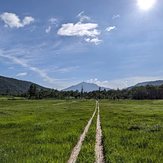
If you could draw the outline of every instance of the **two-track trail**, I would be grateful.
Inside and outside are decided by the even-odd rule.
[[[96,131],[96,138],[95,151],[96,161],[94,162],[98,163],[102,163],[106,162],[104,160],[103,148],[102,139],[102,131],[100,119],[100,115],[99,102],[97,102],[97,106],[98,112],[97,118]]]
[[[88,122],[88,123],[84,129],[84,130],[79,139],[76,145],[73,149],[71,153],[70,157],[67,163],[75,163],[77,159],[81,149],[83,142],[90,127],[93,119],[98,109],[97,117],[96,136],[95,153],[95,163],[102,163],[106,162],[104,160],[103,148],[102,141],[102,132],[100,118],[100,114],[99,103],[100,102],[96,101],[96,105],[95,110],[92,116]]]
[[[84,131],[80,137],[76,145],[73,149],[71,153],[70,157],[68,161],[68,163],[75,163],[78,157],[79,153],[81,149],[82,144],[90,127],[90,126],[95,115],[97,110],[97,103],[95,109],[95,110],[92,116],[88,122],[88,123],[85,128]]]

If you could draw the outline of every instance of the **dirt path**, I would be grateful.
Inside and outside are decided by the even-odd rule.
[[[102,137],[102,132],[100,119],[100,115],[99,102],[96,102],[97,107],[98,111],[97,120],[96,137],[96,142],[95,149],[96,161],[94,162],[99,163],[104,163],[104,156],[103,152]]]
[[[96,104],[95,110],[92,116],[88,122],[88,123],[85,128],[84,131],[80,137],[79,140],[76,145],[73,149],[69,159],[68,162],[69,163],[75,163],[79,154],[79,153],[81,149],[82,144],[88,131],[94,117],[96,113],[97,107],[97,101]]]

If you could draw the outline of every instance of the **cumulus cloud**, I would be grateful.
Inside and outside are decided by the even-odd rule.
[[[88,83],[94,83],[98,85],[103,87],[110,88],[110,84],[109,81],[105,80],[106,81],[101,81],[96,78],[92,79],[87,80]]]
[[[0,15],[0,19],[4,22],[6,27],[15,28],[20,28],[30,24],[33,22],[34,22],[34,18],[29,16],[24,17],[24,18],[22,21],[15,13],[11,13],[5,12]]]
[[[106,28],[106,31],[110,32],[111,31],[116,29],[116,26],[110,26]]]
[[[23,73],[19,73],[15,76],[17,77],[20,77],[27,76],[28,73],[26,72],[21,72]]]
[[[29,16],[27,16],[23,19],[22,24],[23,26],[28,25],[33,22],[34,22],[34,18]]]
[[[80,37],[84,36],[91,37],[95,37],[99,35],[100,35],[100,30],[99,32],[96,28],[98,27],[98,24],[92,23],[81,23],[79,22],[75,24],[72,23],[62,24],[62,27],[58,30],[57,34],[58,32],[58,35],[65,36],[80,36]]]
[[[60,28],[58,30],[57,34],[61,36],[74,37],[79,37],[83,38],[84,41],[88,43],[92,43],[96,45],[100,44],[103,41],[98,38],[101,33],[102,32],[98,29],[98,25],[99,24],[90,22],[91,20],[92,19],[88,16],[84,14],[84,10],[77,15],[77,18],[79,18],[79,21],[76,23],[70,23],[62,24]]]
[[[79,22],[75,24],[72,23],[62,24],[62,27],[58,30],[57,34],[61,36],[71,36],[84,37],[84,40],[87,42],[94,43],[98,43],[96,42],[100,43],[101,42],[98,38],[98,36],[102,33],[96,28],[98,28],[98,24],[94,23],[85,23]]]

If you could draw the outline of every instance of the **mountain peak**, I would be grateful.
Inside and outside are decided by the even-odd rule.
[[[109,88],[101,87],[94,83],[80,82],[82,83],[80,83],[76,85],[74,85],[63,90],[64,91],[79,91],[80,92],[83,87],[83,91],[86,92],[96,91],[100,89],[99,88],[102,90],[106,89],[107,90],[111,90]]]

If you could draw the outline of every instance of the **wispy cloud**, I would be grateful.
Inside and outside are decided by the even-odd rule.
[[[5,54],[5,56],[1,51],[0,53],[0,57],[6,58],[10,60],[15,64],[21,65],[21,66],[30,70],[40,75],[43,79],[45,81],[51,84],[53,84],[58,80],[53,78],[52,78],[49,76],[48,75],[45,71],[41,69],[34,66],[29,65],[31,64],[26,63],[26,61],[21,59],[14,56],[8,55]]]
[[[97,38],[85,38],[85,41],[91,43],[95,43],[93,44],[98,45],[103,41],[101,40],[100,39],[96,37]]]
[[[45,30],[45,31],[47,34],[51,32],[51,31],[54,26],[57,27],[58,25],[58,19],[54,17],[51,17],[48,21],[48,26]]]
[[[48,26],[45,30],[46,33],[50,33],[51,29],[51,26]]]
[[[49,70],[50,69],[50,73],[51,72],[55,72],[64,73],[69,73],[70,72],[75,71],[80,68],[78,67],[80,66],[74,66],[64,67],[60,67],[54,66],[56,67],[53,66],[50,68],[49,67],[48,72]]]
[[[111,31],[117,29],[116,26],[110,26],[106,28],[106,31],[110,32]]]
[[[118,13],[117,15],[113,15],[112,18],[112,19],[116,19],[120,18],[120,15]]]
[[[84,14],[84,11],[83,11],[81,12],[76,16],[80,19],[80,22],[89,21],[92,19],[88,16]]]
[[[58,19],[54,17],[52,17],[48,20],[49,22],[49,23],[53,25],[57,25],[58,21]]]
[[[5,23],[5,27],[16,28],[20,28],[30,24],[33,22],[34,22],[34,18],[30,16],[23,17],[25,18],[22,20],[14,13],[11,13],[5,12],[0,15],[0,19]]]
[[[59,89],[62,89],[73,83],[70,79],[60,79],[54,78],[49,75],[49,73],[59,72],[60,73],[66,73],[74,71],[78,69],[79,68],[78,66],[62,67],[54,67],[54,65],[52,71],[49,65],[46,69],[42,69],[38,67],[34,66],[30,63],[29,65],[29,61],[32,61],[26,58],[25,55],[20,56],[19,53],[18,54],[15,52],[19,51],[21,53],[23,53],[23,51],[22,49],[10,50],[1,50],[0,48],[0,58],[2,58],[7,59],[7,63],[13,63],[17,65],[19,65],[26,69],[26,70],[31,71],[37,74],[41,77],[44,82],[44,84],[45,86]],[[26,75],[24,72],[22,73],[17,74],[17,76],[24,76]]]
[[[15,76],[18,77],[23,77],[28,75],[28,73],[26,72],[21,72],[23,73],[19,73]]]

